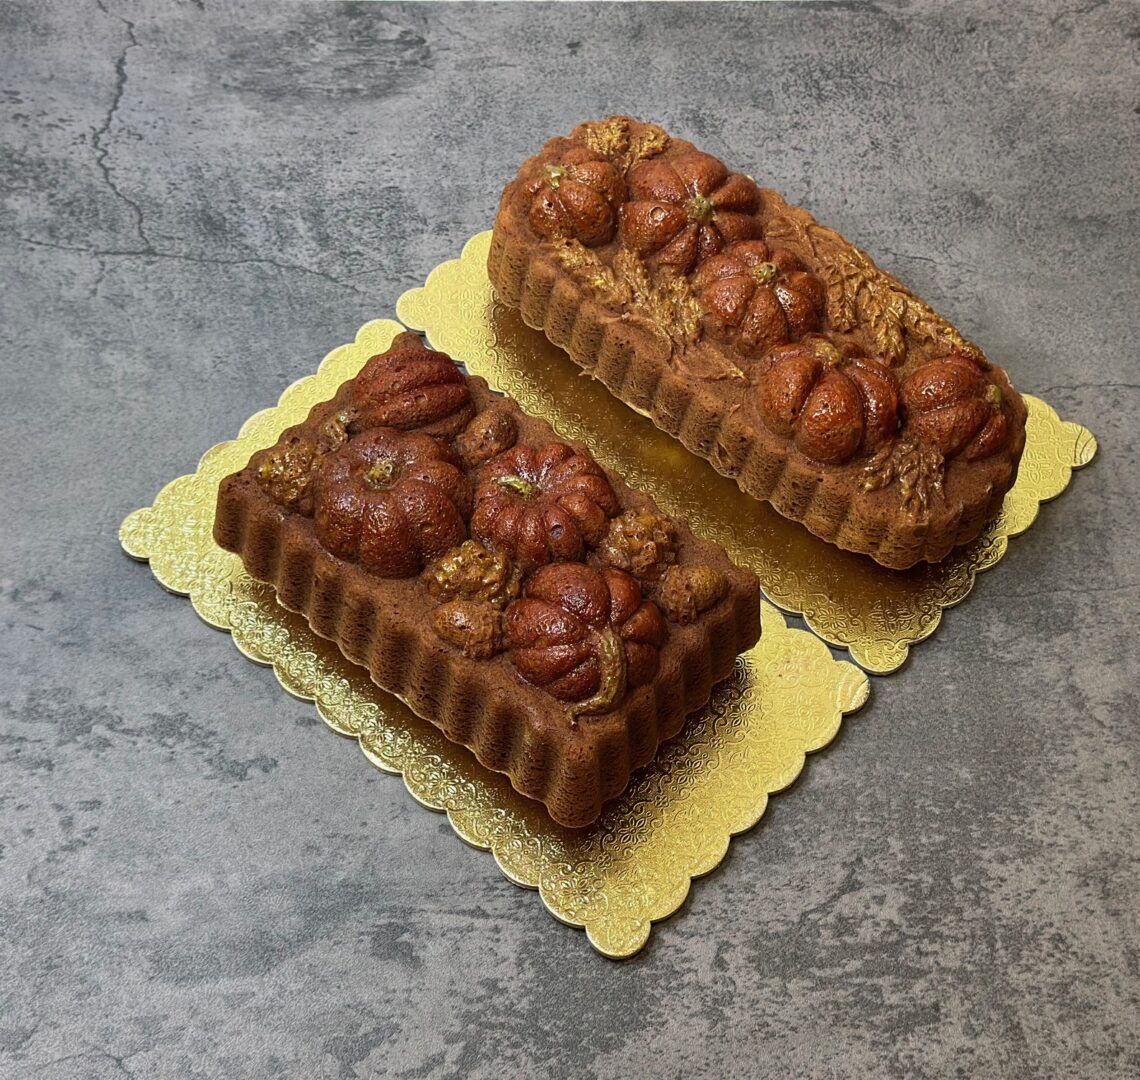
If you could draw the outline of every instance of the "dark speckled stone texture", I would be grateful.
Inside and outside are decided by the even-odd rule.
[[[1125,1077],[1140,1074],[1138,715],[1137,409],[1138,7],[1126,2],[480,7],[11,0],[0,4],[0,314],[3,384],[0,415],[0,1074],[6,1078],[521,1077]],[[874,701],[690,899],[637,960],[618,966],[600,958],[382,774],[117,550],[117,523],[369,318],[391,314],[397,296],[492,220],[500,186],[549,134],[619,109],[656,119],[753,172],[865,246],[958,321],[1029,389],[1097,430],[1102,455],[897,676],[876,682]]]

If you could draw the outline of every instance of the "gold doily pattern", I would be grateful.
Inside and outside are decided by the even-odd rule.
[[[734,676],[719,688],[713,700],[607,810],[598,824],[587,830],[566,830],[553,823],[539,805],[516,794],[505,779],[482,768],[468,752],[447,741],[436,729],[372,683],[366,671],[347,662],[336,647],[313,634],[304,620],[277,605],[272,589],[249,578],[236,557],[215,546],[211,533],[218,482],[243,465],[255,449],[272,444],[282,429],[301,420],[313,404],[326,399],[372,355],[385,349],[402,327],[388,319],[363,326],[354,343],[332,351],[315,374],[289,387],[278,406],[252,416],[236,439],[207,451],[194,474],[176,478],[160,492],[153,506],[136,511],[124,521],[119,538],[128,555],[149,561],[154,575],[167,590],[188,596],[206,622],[229,632],[244,655],[272,666],[286,691],[314,702],[326,723],[340,734],[356,738],[368,759],[383,770],[401,774],[410,793],[426,807],[446,812],[458,836],[477,847],[490,850],[505,875],[517,884],[538,889],[546,907],[561,922],[584,927],[593,946],[613,959],[629,956],[646,944],[653,922],[671,914],[684,902],[692,878],[710,872],[724,858],[731,837],[757,824],[770,795],[788,786],[800,772],[806,754],[825,746],[837,732],[844,714],[861,707],[868,695],[868,676],[851,664],[834,660],[826,646],[806,631],[789,629],[777,609],[764,605],[761,643],[739,659]]]
[[[900,572],[879,567],[870,558],[839,550],[740,491],[734,483],[625,406],[517,314],[496,301],[485,269],[491,234],[485,231],[468,241],[460,258],[433,269],[424,286],[402,295],[396,315],[409,327],[425,331],[432,344],[464,362],[469,370],[518,400],[525,409],[548,418],[564,436],[585,441],[598,459],[650,494],[670,513],[687,516],[697,532],[724,545],[734,559],[758,572],[766,597],[783,609],[803,616],[810,628],[834,646],[848,649],[853,659],[869,671],[885,675],[904,663],[910,647],[934,633],[945,609],[962,601],[972,589],[976,574],[995,565],[1005,554],[1009,538],[1026,530],[1035,520],[1040,504],[1061,494],[1074,470],[1093,460],[1097,441],[1084,426],[1061,420],[1045,402],[1026,395],[1029,412],[1027,443],[1016,485],[1006,497],[1003,511],[977,540],[940,563]]]

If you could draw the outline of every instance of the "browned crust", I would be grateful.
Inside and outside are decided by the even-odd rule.
[[[517,179],[504,189],[488,258],[488,274],[499,298],[601,381],[615,396],[644,415],[755,498],[771,502],[777,511],[841,548],[867,554],[889,568],[906,569],[921,561],[938,562],[956,546],[970,542],[999,511],[1006,492],[1013,486],[1024,443],[1027,408],[1002,369],[992,364],[986,376],[998,385],[1010,407],[1013,431],[1007,449],[985,460],[948,462],[942,499],[921,516],[906,513],[895,484],[873,491],[863,491],[864,458],[841,466],[825,466],[803,455],[790,440],[767,429],[737,385],[694,378],[675,369],[669,347],[642,320],[613,310],[554,257],[551,245],[534,235],[521,213]],[[780,195],[762,188],[763,216],[767,219],[790,210]],[[568,140],[556,138],[522,169],[563,149]],[[803,220],[812,220],[801,209],[791,208]],[[812,260],[804,251],[796,251],[810,267]],[[674,139],[678,153],[690,145]],[[915,349],[916,363],[925,350]]]
[[[633,771],[653,759],[660,743],[678,733],[686,715],[706,705],[714,685],[732,672],[738,654],[753,646],[760,634],[759,588],[755,575],[732,564],[720,546],[696,538],[684,521],[678,521],[679,564],[705,563],[722,570],[730,581],[727,596],[690,626],[669,624],[669,636],[660,653],[660,673],[654,681],[631,692],[619,708],[605,715],[581,717],[572,728],[564,705],[519,679],[504,655],[485,661],[470,660],[438,639],[429,624],[434,602],[420,579],[384,580],[328,553],[318,542],[311,519],[284,509],[268,497],[247,467],[221,481],[213,534],[219,546],[238,554],[250,575],[273,586],[282,605],[303,615],[316,633],[335,642],[349,659],[367,668],[374,683],[404,700],[414,712],[436,725],[448,739],[470,748],[484,766],[507,775],[518,792],[544,803],[554,820],[569,827],[587,826],[600,815],[603,803],[623,792]],[[528,416],[510,401],[519,423],[520,442],[542,442],[560,439],[547,422]],[[623,508],[656,509],[653,500],[606,473]],[[478,377],[468,380],[477,408],[504,401]],[[335,399],[315,407],[302,427],[319,428],[346,392],[343,386]]]

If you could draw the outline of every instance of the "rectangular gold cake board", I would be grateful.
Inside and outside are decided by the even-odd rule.
[[[248,577],[237,557],[218,548],[211,537],[217,488],[221,478],[243,467],[254,450],[273,444],[283,429],[304,419],[312,405],[327,399],[373,355],[384,350],[403,326],[387,319],[366,324],[353,343],[330,352],[317,373],[289,387],[277,406],[250,417],[236,440],[217,445],[203,456],[196,472],[171,481],[151,506],[134,512],[121,525],[120,540],[128,555],[148,561],[157,580],[171,592],[189,596],[197,612],[210,624],[228,632],[245,656],[272,666],[286,691],[315,703],[321,716],[335,731],[357,739],[367,758],[384,771],[401,774],[410,793],[428,808],[446,812],[456,834],[474,846],[491,851],[504,874],[516,884],[538,889],[545,907],[560,921],[585,928],[591,945],[609,958],[634,955],[647,942],[653,922],[674,913],[686,898],[692,878],[711,872],[725,856],[731,837],[757,824],[770,796],[791,784],[803,767],[805,755],[826,745],[837,733],[843,716],[861,707],[868,695],[868,677],[852,664],[835,660],[824,643],[806,631],[788,628],[778,610],[764,604],[761,642],[738,660],[735,674],[718,688],[709,706],[691,719],[591,829],[571,830],[557,826],[539,805],[515,793],[506,779],[481,767],[473,756],[372,683],[366,670],[348,662],[335,646],[315,635],[302,618],[278,606],[271,588]],[[523,405],[537,413],[566,419],[553,402],[531,397]],[[628,479],[657,493],[661,489],[636,470]]]
[[[994,566],[1006,552],[1009,538],[1025,531],[1035,520],[1040,504],[1062,494],[1074,470],[1090,462],[1096,451],[1095,437],[1079,424],[1063,421],[1043,400],[1026,395],[1029,412],[1027,442],[1015,487],[1007,495],[1002,512],[977,540],[935,565],[923,564],[903,573],[883,568],[865,556],[841,551],[743,493],[737,485],[612,396],[539,331],[526,327],[518,313],[497,302],[485,270],[491,232],[482,232],[468,241],[460,258],[438,266],[423,285],[402,295],[396,314],[409,327],[424,331],[433,346],[464,362],[468,370],[519,401],[525,409],[549,420],[564,436],[585,442],[602,463],[623,475],[634,486],[650,493],[667,513],[688,517],[696,532],[723,545],[736,562],[756,570],[767,598],[784,610],[802,616],[811,629],[873,673],[886,674],[902,666],[910,647],[934,633],[945,609],[962,601],[972,589],[976,574]]]

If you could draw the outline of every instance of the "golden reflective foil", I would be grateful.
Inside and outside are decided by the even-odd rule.
[[[559,921],[585,928],[592,946],[611,958],[629,957],[646,943],[653,923],[675,912],[687,895],[691,879],[714,869],[726,854],[731,837],[757,824],[770,794],[788,787],[803,768],[805,755],[826,745],[838,731],[843,715],[861,707],[868,695],[868,677],[852,664],[835,660],[825,645],[806,631],[789,629],[777,609],[764,604],[762,641],[738,660],[735,675],[720,686],[711,701],[607,809],[597,825],[585,830],[568,830],[553,823],[539,804],[518,795],[504,778],[481,767],[475,759],[370,681],[367,671],[348,662],[334,645],[314,635],[303,618],[277,605],[272,588],[249,578],[237,557],[216,547],[211,536],[218,482],[244,465],[254,450],[272,444],[284,428],[303,420],[312,405],[327,399],[375,353],[383,351],[402,327],[387,319],[366,324],[353,344],[332,351],[317,373],[289,387],[278,406],[250,417],[237,438],[206,452],[194,474],[176,478],[160,492],[153,506],[133,512],[123,523],[119,537],[128,555],[149,561],[155,577],[167,590],[189,596],[196,610],[210,624],[230,632],[239,650],[260,663],[271,664],[286,691],[316,704],[322,718],[337,732],[357,739],[367,758],[383,770],[402,774],[410,794],[427,807],[446,812],[457,834],[472,845],[492,851],[500,868],[514,883],[538,889],[546,907]],[[566,419],[565,408],[530,394],[528,408]],[[659,487],[638,472],[631,480],[657,491]],[[675,457],[681,468],[692,460],[678,445]],[[637,438],[655,430],[636,423]]]
[[[995,565],[1005,554],[1009,538],[1026,530],[1037,517],[1039,504],[1056,497],[1066,488],[1073,470],[1089,463],[1096,452],[1096,440],[1084,426],[1064,421],[1043,401],[1026,395],[1029,411],[1027,443],[1015,487],[1007,494],[1002,513],[977,540],[936,565],[924,564],[902,573],[881,567],[868,557],[838,550],[754,499],[613,396],[540,332],[527,327],[517,313],[496,302],[485,269],[491,234],[485,231],[468,242],[460,259],[442,264],[430,274],[424,287],[403,294],[396,313],[407,326],[424,331],[433,345],[465,363],[469,371],[515,398],[527,411],[546,417],[564,436],[584,441],[599,460],[651,495],[667,513],[688,517],[695,532],[724,546],[734,560],[758,572],[766,597],[783,609],[803,616],[810,628],[834,646],[848,649],[853,659],[869,671],[885,675],[904,663],[910,646],[932,635],[944,610],[966,598],[978,573]]]

